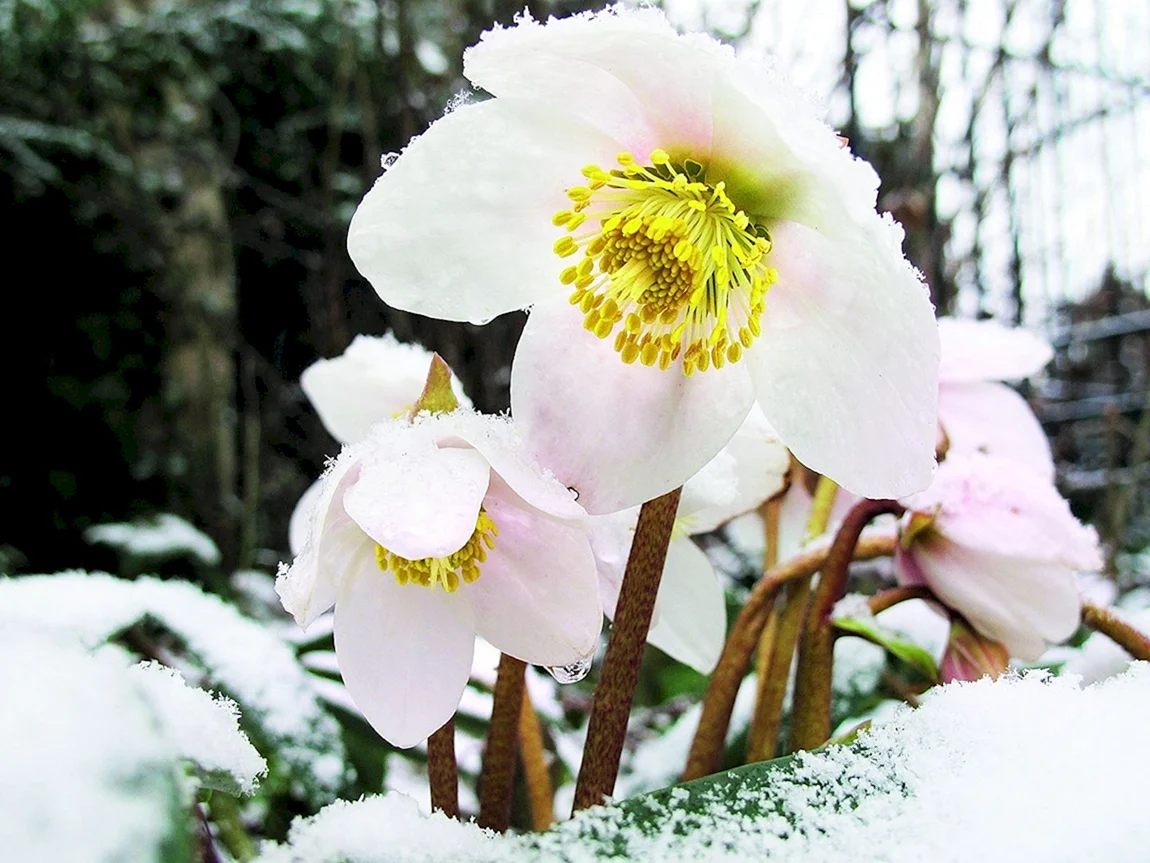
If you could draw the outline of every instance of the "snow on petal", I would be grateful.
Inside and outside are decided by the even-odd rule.
[[[500,531],[482,567],[482,576],[466,589],[475,610],[476,625],[480,635],[503,652],[537,665],[558,666],[576,663],[594,653],[602,626],[602,613],[588,531],[585,527],[559,521],[522,507],[502,482],[496,479],[484,506]]]
[[[533,101],[498,99],[458,107],[413,141],[379,179],[356,210],[349,228],[348,249],[354,263],[388,305],[436,318],[484,324],[499,314],[528,306],[558,283],[552,215],[570,204],[564,190],[580,180],[584,164],[612,159],[619,147],[612,138],[562,109]]]
[[[942,350],[939,380],[945,383],[965,383],[981,381],[1005,381],[1026,378],[1042,370],[1053,359],[1053,347],[1044,339],[1023,329],[1006,327],[995,321],[976,321],[941,317],[938,322]]]
[[[710,674],[717,663],[725,641],[727,620],[724,592],[706,555],[686,536],[671,540],[656,601],[656,617],[648,636],[648,642],[677,660],[704,674]]]
[[[989,381],[969,383],[941,383],[939,389],[939,420],[948,441],[947,457],[959,457],[982,453],[1004,458],[1033,469],[1038,476],[1051,483],[1055,478],[1055,467],[1048,438],[1030,407],[1020,395],[1004,384]]]
[[[458,705],[470,673],[475,633],[474,615],[466,595],[399,584],[387,573],[379,571],[370,559],[359,570],[344,580],[336,609],[334,634],[341,675],[353,700],[376,731],[396,747],[409,748],[424,740],[450,718]]]
[[[302,551],[311,534],[313,513],[321,498],[323,485],[321,481],[317,480],[309,486],[297,502],[290,517],[288,529],[289,547],[294,556]]]
[[[680,485],[710,460],[738,429],[753,401],[750,381],[742,368],[735,366],[689,377],[638,364],[627,365],[604,343],[584,329],[578,316],[571,316],[566,305],[537,306],[530,315],[513,364],[511,390],[512,412],[532,453],[564,484],[579,491],[578,502],[591,514],[605,513],[642,503]]]

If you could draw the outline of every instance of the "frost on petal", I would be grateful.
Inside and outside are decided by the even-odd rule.
[[[413,445],[403,457],[365,458],[358,478],[344,496],[344,505],[349,515],[375,542],[398,556],[412,560],[449,555],[462,547],[474,532],[482,500],[486,494],[491,471],[487,461],[476,450],[459,448],[440,449],[428,440],[421,445]]]
[[[994,321],[975,321],[941,317],[938,322],[942,349],[940,371],[940,381],[948,383],[1015,380],[1031,376],[1042,370],[1053,358],[1053,348],[1046,340],[1026,330],[1008,328]]]
[[[375,730],[396,747],[408,748],[425,739],[453,715],[470,674],[475,634],[474,616],[464,591],[448,593],[411,584],[402,586],[370,561],[344,581],[337,604],[334,627],[335,647],[343,680],[353,700]]]
[[[768,294],[762,336],[745,355],[763,412],[799,461],[856,494],[876,498],[901,496],[927,487],[932,473],[937,429],[938,337],[928,293],[899,251],[900,230],[873,215],[873,223],[840,236],[825,236],[791,222],[772,225],[772,263],[780,277]]]
[[[580,311],[564,302],[537,307],[529,317],[514,360],[511,389],[512,410],[530,452],[565,485],[577,489],[579,502],[590,514],[605,513],[640,504],[679,486],[715,456],[737,430],[753,402],[751,383],[740,363],[688,377],[679,372],[623,363],[610,345],[584,329]]]
[[[478,579],[465,587],[474,607],[478,633],[501,651],[534,664],[552,666],[570,665],[594,653],[603,621],[595,562],[586,527],[549,518],[519,505],[517,499],[498,478],[493,478],[492,489],[484,505],[499,531]]]
[[[656,601],[656,616],[647,641],[677,660],[704,674],[709,674],[717,664],[726,636],[726,607],[723,591],[705,554],[686,536],[671,541]]]
[[[1045,481],[1054,482],[1055,468],[1048,439],[1032,410],[1022,397],[1004,384],[989,382],[958,384],[942,382],[939,389],[939,420],[948,441],[947,458],[983,453],[1007,459],[1030,468]]]
[[[323,490],[323,483],[317,479],[304,493],[296,504],[290,517],[288,531],[289,547],[293,555],[300,554],[307,542],[311,532],[313,514],[322,496]]]
[[[696,159],[706,159],[711,145],[711,82],[720,63],[730,58],[730,49],[706,38],[679,36],[659,11],[612,9],[592,15],[573,16],[540,24],[524,17],[512,28],[491,30],[464,55],[464,73],[475,85],[500,98],[527,99],[562,104],[568,111],[598,126],[643,160],[655,148],[688,150]]]
[[[610,165],[619,147],[608,135],[559,108],[515,99],[497,99],[457,108],[408,145],[404,152],[373,186],[357,209],[349,227],[348,248],[352,259],[386,304],[439,319],[484,323],[502,313],[530,306],[540,295],[559,289],[560,263],[552,250],[557,235],[551,216],[571,206],[565,190],[584,181],[580,170],[591,161]]]
[[[422,392],[432,354],[420,345],[401,343],[390,333],[381,337],[357,335],[343,354],[336,358],[318,360],[302,372],[300,383],[327,430],[341,443],[350,443],[363,438],[373,424],[391,419],[408,410]],[[471,406],[458,379],[453,377],[452,388],[462,405]]]

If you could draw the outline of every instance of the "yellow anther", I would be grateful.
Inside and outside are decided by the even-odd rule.
[[[670,158],[666,151],[659,149],[654,149],[650,155],[650,160],[652,164],[657,166],[669,164]]]
[[[568,257],[578,251],[578,246],[574,239],[569,236],[564,236],[555,242],[553,249],[555,253],[561,257]]]
[[[380,545],[375,545],[375,555],[378,567],[384,572],[392,571],[398,584],[403,585],[413,584],[433,589],[438,586],[448,593],[456,592],[461,583],[472,583],[480,577],[481,569],[480,564],[486,560],[488,550],[494,548],[498,528],[482,506],[479,511],[474,531],[466,543],[458,550],[443,557],[412,560],[398,556]]]
[[[575,265],[564,269],[560,275],[560,282],[565,285],[570,285],[574,283],[578,275],[578,271]]]

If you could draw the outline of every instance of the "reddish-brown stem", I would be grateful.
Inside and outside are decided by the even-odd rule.
[[[830,737],[834,632],[830,619],[834,606],[843,596],[847,587],[850,564],[863,529],[874,518],[885,513],[902,514],[903,507],[894,500],[862,500],[849,511],[834,539],[809,606],[799,643],[797,668],[791,727],[790,751],[817,748]]]
[[[554,819],[553,806],[553,788],[545,757],[542,732],[539,721],[528,692],[524,687],[519,722],[519,749],[531,812],[533,830],[544,831],[550,827]]]
[[[482,763],[482,772],[479,784],[479,825],[500,832],[505,832],[509,827],[516,762],[518,729],[524,688],[525,662],[503,653],[498,667],[491,718]]]
[[[1083,600],[1082,605],[1082,621],[1087,627],[1105,635],[1129,653],[1134,659],[1150,661],[1150,638],[1118,617],[1111,611]]]
[[[432,809],[441,811],[452,818],[459,818],[458,791],[458,775],[454,737],[454,720],[450,719],[428,738],[428,769]]]
[[[908,586],[900,586],[880,592],[868,598],[867,602],[870,613],[876,615],[902,602],[917,599],[931,600],[935,598],[933,592],[924,585],[910,585]]]
[[[810,576],[822,566],[830,550],[824,545],[810,549],[769,571],[756,585],[736,620],[708,686],[702,714],[683,776],[683,782],[715,772],[721,766],[723,747],[736,694],[777,592],[783,584]],[[862,538],[855,549],[855,560],[867,560],[894,554],[895,538],[889,534]]]
[[[582,763],[578,777],[573,807],[576,811],[601,803],[614,789],[639,670],[681,493],[678,488],[644,504],[641,509],[631,550],[625,570],[610,637],[598,684],[595,691]]]

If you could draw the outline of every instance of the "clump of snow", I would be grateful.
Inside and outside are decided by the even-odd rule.
[[[180,838],[187,803],[180,789],[179,751],[153,712],[137,676],[128,674],[123,653],[108,649],[93,657],[74,639],[56,631],[9,622],[0,628],[0,823],[4,859],[15,861],[162,861]]]
[[[144,577],[129,581],[98,573],[69,572],[59,574],[0,579],[0,625],[12,621],[30,621],[74,632],[90,647],[96,647],[146,619],[160,624],[186,645],[188,658],[178,667],[193,684],[221,689],[240,703],[244,715],[268,740],[292,777],[296,793],[318,804],[331,800],[348,779],[340,728],[319,702],[311,676],[301,667],[291,647],[270,629],[247,618],[221,600],[188,583]]]
[[[112,546],[124,554],[141,560],[154,561],[166,560],[181,556],[190,556],[202,563],[209,566],[218,564],[221,558],[220,551],[212,539],[185,520],[169,513],[161,513],[150,519],[127,523],[110,523],[91,527],[84,532],[84,539],[91,544],[102,544]]]
[[[234,701],[222,696],[213,699],[210,693],[187,686],[180,672],[155,662],[136,665],[128,671],[155,711],[167,735],[183,757],[195,764],[201,776],[211,786],[224,791],[250,794],[267,770],[266,762],[255,749],[239,726],[239,710]],[[211,781],[215,776],[228,778],[229,782]]]

